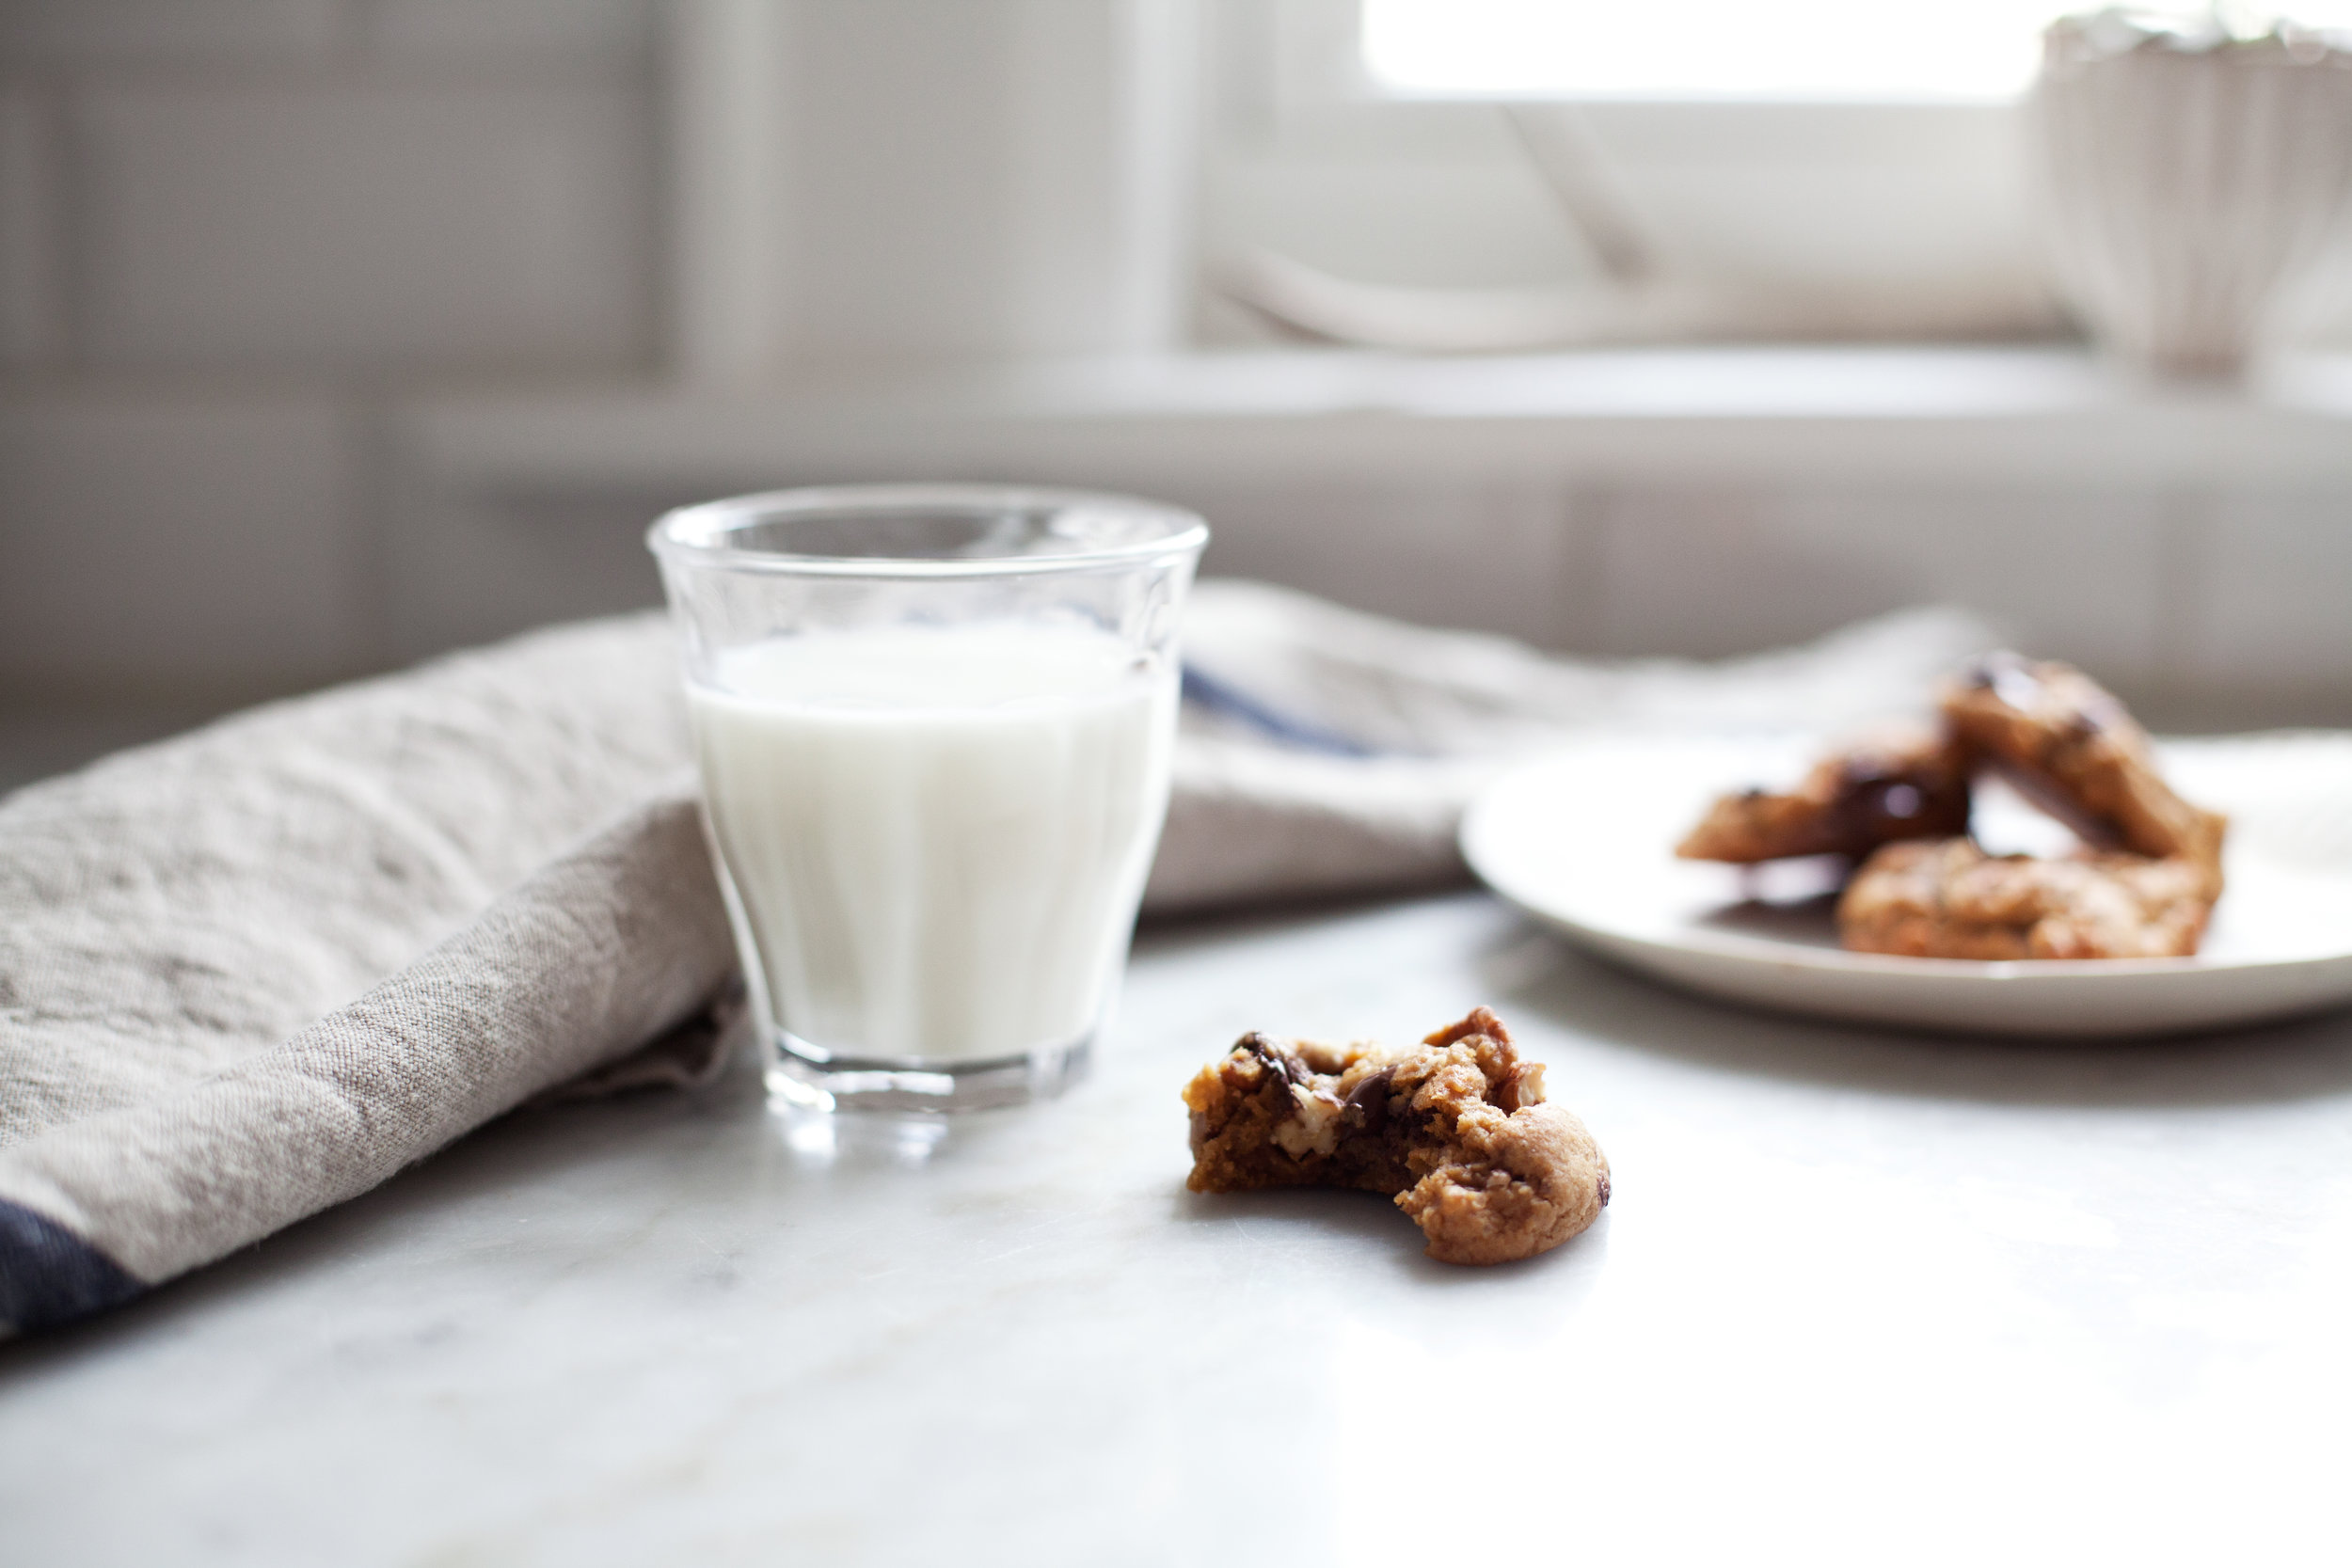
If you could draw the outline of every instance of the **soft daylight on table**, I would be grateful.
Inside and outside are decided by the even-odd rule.
[[[0,1564],[1326,1564],[1515,1557],[1612,1564],[2340,1561],[2352,1322],[2352,6],[1549,0],[0,0]]]

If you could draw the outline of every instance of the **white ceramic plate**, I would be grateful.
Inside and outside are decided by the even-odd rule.
[[[1846,952],[1837,946],[1823,863],[1788,863],[1756,870],[1675,860],[1671,848],[1714,794],[1748,784],[1783,784],[1802,770],[1809,747],[1788,740],[1618,740],[1590,743],[1528,763],[1495,781],[1467,814],[1460,841],[1469,863],[1494,891],[1573,941],[1613,961],[1700,992],[1799,1014],[1947,1031],[2082,1037],[2149,1035],[2248,1023],[2352,1003],[2352,736],[2311,735],[2170,743],[2164,751],[2167,774],[2185,797],[2232,814],[2225,892],[2200,956],[2188,958],[2023,962],[1924,959]],[[1980,801],[1977,821],[1997,847],[2030,848],[2041,821],[1996,796]]]

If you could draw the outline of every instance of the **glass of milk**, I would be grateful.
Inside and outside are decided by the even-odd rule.
[[[1081,1069],[1111,1008],[1166,807],[1178,702],[1177,621],[1207,530],[1197,515],[1135,499],[1046,490],[956,485],[799,489],[687,507],[661,517],[649,531],[677,628],[710,836],[757,1023],[776,1049],[770,1088],[796,1104],[845,1108],[961,1110],[1016,1102],[1059,1091]]]

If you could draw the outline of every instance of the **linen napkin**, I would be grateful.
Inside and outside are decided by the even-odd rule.
[[[668,628],[649,614],[568,626],[246,714],[0,800],[0,1336],[93,1314],[360,1192],[534,1095],[690,1081],[718,1068],[736,962],[700,829]],[[1499,639],[1412,628],[1259,584],[1206,582],[1188,611],[1186,712],[1170,812],[1145,903],[1163,913],[1268,898],[1435,885],[1463,877],[1453,831],[1467,799],[1503,762],[1581,726],[1840,725],[1916,703],[1933,673],[1989,641],[1981,626],[1953,611],[1910,611],[1792,652],[1713,666],[1570,662]]]
[[[1508,763],[1586,732],[1843,730],[1924,707],[1934,682],[1961,659],[2000,641],[1985,621],[1953,608],[1918,608],[1859,624],[1804,647],[1716,663],[1578,660],[1548,656],[1508,639],[1410,626],[1261,583],[1204,581],[1184,617],[1186,695],[1169,815],[1144,903],[1151,913],[1272,898],[1406,890],[1467,878],[1454,840],[1460,816],[1478,788]]]

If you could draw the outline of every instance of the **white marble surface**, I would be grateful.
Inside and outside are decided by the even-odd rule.
[[[1471,895],[1415,904],[1160,931],[1140,949],[1114,1051],[1073,1099],[961,1123],[937,1147],[772,1119],[748,1072],[702,1093],[534,1111],[508,1119],[372,1195],[87,1328],[0,1348],[0,1562],[31,1563],[1335,1563],[1525,1549],[1546,1560],[1646,1561],[2320,1560],[2341,1552],[2352,1379],[2352,1016],[2185,1042],[2061,1048],[1914,1037],[1748,1018],[1597,968]],[[1477,1273],[1428,1263],[1407,1222],[1369,1196],[1188,1196],[1181,1080],[1246,1027],[1394,1036],[1439,1024],[1479,1000],[1501,1008],[1613,1157],[1616,1200],[1592,1232],[1533,1264]]]

